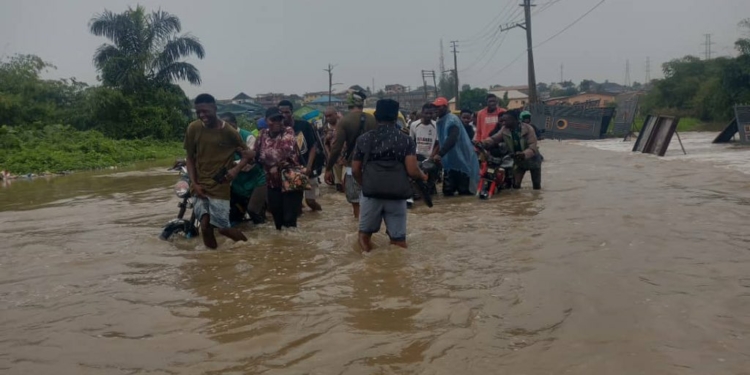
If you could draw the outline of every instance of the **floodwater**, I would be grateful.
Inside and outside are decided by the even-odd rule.
[[[376,235],[377,250],[364,258],[356,252],[356,225],[342,195],[326,189],[321,214],[305,213],[298,231],[278,233],[269,226],[245,228],[249,243],[220,242],[219,251],[206,251],[197,239],[157,240],[160,227],[177,213],[171,185],[177,178],[163,164],[14,183],[0,190],[0,371],[5,374],[708,374],[750,374],[750,162],[750,149],[709,144],[714,134],[682,134],[688,154],[683,157],[675,139],[666,158],[629,153],[630,144],[619,140],[544,142],[544,191],[520,190],[483,202],[473,198],[439,199],[433,209],[420,207],[409,213],[409,250],[389,247],[383,235]]]

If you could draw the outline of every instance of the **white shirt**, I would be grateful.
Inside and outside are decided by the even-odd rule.
[[[438,139],[436,127],[434,123],[424,124],[420,121],[413,122],[410,128],[410,136],[416,141],[416,154],[429,158],[432,154],[434,146]]]

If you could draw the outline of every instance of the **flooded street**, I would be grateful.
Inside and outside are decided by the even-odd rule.
[[[158,240],[161,227],[177,213],[177,200],[171,188],[178,177],[163,164],[96,173],[82,173],[46,180],[16,181],[0,190],[0,372],[9,374],[747,374],[750,369],[750,149],[709,144],[715,134],[681,134],[689,155],[682,156],[675,137],[666,158],[630,153],[631,144],[620,140],[544,142],[540,146],[545,158],[542,192],[524,189],[481,202],[474,198],[438,199],[433,210],[421,206],[409,212],[409,250],[388,247],[384,234],[375,235],[376,250],[365,258],[356,252],[356,224],[343,195],[324,188],[323,213],[304,213],[298,231],[277,233],[270,223],[259,228],[245,227],[249,242],[233,244],[220,239],[219,251],[207,251],[198,239]]]

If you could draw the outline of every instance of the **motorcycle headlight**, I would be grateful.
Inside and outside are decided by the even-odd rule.
[[[188,182],[184,180],[180,180],[175,184],[174,189],[175,194],[180,198],[184,198],[189,192],[189,184]]]

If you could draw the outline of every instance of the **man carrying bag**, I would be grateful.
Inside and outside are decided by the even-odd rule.
[[[352,166],[353,176],[362,188],[360,199],[359,243],[364,253],[372,250],[371,237],[380,230],[381,221],[385,221],[387,231],[391,244],[406,248],[406,235],[407,199],[411,197],[412,190],[409,178],[426,181],[428,177],[419,170],[416,155],[416,145],[412,138],[398,130],[395,125],[398,115],[399,103],[393,100],[387,99],[377,101],[375,115],[378,125],[376,129],[368,132],[357,139],[353,155]]]

